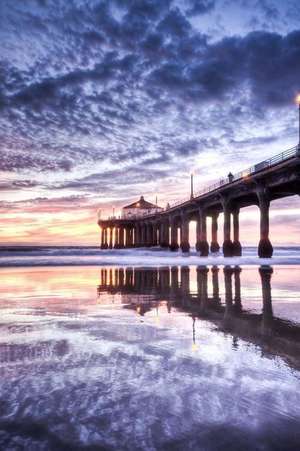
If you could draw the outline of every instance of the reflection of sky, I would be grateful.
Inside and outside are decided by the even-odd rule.
[[[80,0],[16,1],[12,8],[10,0],[2,0],[1,5],[0,30],[1,47],[0,74],[1,78],[0,111],[1,154],[0,165],[0,212],[7,227],[0,229],[0,243],[98,244],[95,216],[99,207],[106,215],[144,194],[152,203],[157,196],[160,205],[189,194],[189,172],[195,172],[195,190],[230,171],[238,171],[296,144],[297,138],[297,121],[293,99],[299,88],[299,27],[300,9],[298,0],[267,0],[254,2],[247,0],[178,0],[158,1]],[[299,203],[292,199],[273,203],[274,217],[271,222],[273,242],[281,243],[288,223],[288,243],[297,243],[299,224]],[[242,229],[246,242],[257,242],[257,216],[244,212]]]
[[[64,313],[64,309],[71,309],[76,313],[93,311],[97,306],[99,302],[97,298],[97,287],[100,282],[100,269],[95,267],[80,267],[29,268],[15,268],[1,269],[1,285],[0,289],[1,299],[1,308],[13,308],[21,302],[24,308],[42,308],[46,311],[54,311]],[[298,281],[300,277],[300,266],[275,266],[271,280],[273,310],[275,315],[291,321],[300,322],[300,295]],[[257,267],[242,267],[241,276],[241,295],[243,307],[248,310],[260,313],[262,308],[262,293],[261,282]],[[113,295],[106,294],[101,300],[101,304],[119,303],[129,298],[117,292]],[[197,292],[197,275],[195,266],[191,266],[189,274],[189,288],[192,294]],[[218,274],[220,294],[223,304],[225,296],[224,274],[221,266]],[[211,270],[208,277],[208,295],[211,296],[213,292]],[[114,272],[116,267],[107,267],[112,274],[112,281],[115,285]]]
[[[28,449],[42,444],[46,447],[59,448],[94,445],[117,449],[173,449],[176,441],[176,449],[215,449],[219,447],[234,450],[247,449],[248,443],[255,449],[263,442],[268,450],[275,444],[282,449],[295,447],[299,439],[298,427],[300,418],[300,384],[297,370],[293,371],[279,358],[262,355],[258,347],[216,329],[213,323],[204,319],[196,319],[194,343],[192,317],[174,308],[169,315],[165,302],[142,317],[134,310],[107,303],[112,299],[104,294],[99,300],[96,288],[100,281],[100,268],[83,268],[1,269],[1,299],[0,356],[1,361],[0,420],[4,432],[0,435],[0,446],[7,439],[5,449],[26,443]],[[273,299],[277,303],[278,294],[285,288],[291,301],[294,292],[293,284],[289,283],[291,273],[298,277],[298,268],[279,268],[274,275]],[[241,274],[242,286],[247,286],[259,296],[260,288],[257,268],[244,268]],[[195,268],[191,268],[191,287],[196,276]],[[242,297],[243,303],[248,294],[246,290]],[[220,289],[223,284],[220,270]]]

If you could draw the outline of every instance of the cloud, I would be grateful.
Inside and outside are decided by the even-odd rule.
[[[189,3],[189,7],[186,11],[187,15],[190,16],[195,16],[204,14],[209,12],[213,10],[215,6],[215,0],[189,0],[188,3]]]
[[[8,181],[3,183],[1,190],[23,190],[32,183],[39,198],[44,188],[61,194],[67,190],[87,196],[97,192],[118,197],[125,191],[135,197],[144,186],[145,191],[165,190],[164,183],[172,177],[180,179],[193,165],[203,170],[203,176],[215,175],[211,163],[197,162],[206,151],[213,158],[223,157],[226,148],[227,163],[232,165],[237,146],[241,149],[240,165],[257,146],[272,145],[281,138],[269,136],[267,119],[272,118],[273,130],[279,130],[273,113],[289,105],[299,87],[300,59],[300,30],[294,30],[285,34],[257,30],[241,35],[228,35],[219,40],[203,31],[198,15],[207,14],[215,25],[219,3],[212,0],[167,1],[153,0],[88,0],[11,2],[3,0],[0,33],[2,48],[0,66],[0,154],[0,167]],[[278,17],[273,3],[263,2],[264,14],[271,8],[272,17]],[[10,183],[14,175],[23,182]],[[288,137],[293,136],[295,128],[290,127]],[[251,120],[251,134],[246,128]]]

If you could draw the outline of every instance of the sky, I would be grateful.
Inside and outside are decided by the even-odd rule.
[[[298,141],[297,109],[294,100],[300,88],[300,4],[297,0],[0,0],[0,215],[0,244],[100,244],[96,213],[100,209],[103,218],[143,195],[154,203],[156,195],[161,206],[189,195],[190,173],[194,172],[195,191],[230,172],[236,172],[296,145]],[[271,237],[274,244],[299,244],[300,206],[299,196],[271,203]],[[250,244],[258,241],[258,209],[254,207],[241,212],[241,239]]]

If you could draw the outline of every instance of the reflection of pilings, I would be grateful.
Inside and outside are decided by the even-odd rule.
[[[128,286],[132,286],[133,282],[133,269],[131,268],[126,268],[125,277],[125,284]]]
[[[224,325],[227,329],[228,328],[230,327],[230,320],[232,316],[233,310],[233,306],[232,285],[232,279],[233,269],[229,266],[225,266],[223,272],[224,270],[225,291],[225,304],[224,321]]]
[[[124,285],[124,268],[119,268],[118,273],[119,273],[118,276],[118,282],[120,287],[123,287]]]
[[[213,266],[212,269],[212,278],[213,294],[213,298],[214,302],[219,302],[220,299],[219,294],[219,279],[218,277],[219,269],[217,266]]]
[[[242,270],[241,269],[239,266],[235,266],[233,270],[234,271],[234,275],[235,293],[234,299],[235,311],[237,312],[241,312],[242,308],[241,297],[241,289],[240,274]]]
[[[198,266],[197,269],[197,280],[198,296],[200,303],[200,313],[203,314],[206,312],[208,305],[208,290],[207,286],[208,272],[209,271],[207,267],[203,266]]]
[[[163,267],[161,268],[159,268],[159,287],[162,293],[164,294],[169,292],[170,282],[170,273],[169,268]]]
[[[273,312],[272,308],[271,287],[271,279],[273,271],[272,267],[268,266],[261,266],[259,269],[261,279],[262,287],[263,306],[262,313],[262,322],[261,329],[263,334],[268,335],[272,335],[273,323]]]
[[[177,266],[173,266],[172,268],[171,266],[171,297],[174,298],[178,295],[179,287],[179,270]]]
[[[181,292],[183,303],[185,303],[185,298],[189,295],[190,289],[189,290],[190,280],[190,268],[187,266],[182,266],[181,269]]]

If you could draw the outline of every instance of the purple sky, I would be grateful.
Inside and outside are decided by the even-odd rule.
[[[161,204],[187,196],[189,189],[189,172],[195,172],[195,189],[231,172],[237,171],[295,145],[298,139],[297,114],[294,98],[300,87],[300,4],[298,0],[30,0],[0,0],[0,137],[0,210],[6,227],[1,226],[0,241],[21,243],[36,242],[72,242],[97,243],[97,229],[95,213],[99,207],[108,212],[138,198],[142,194],[152,202],[157,195]],[[289,230],[290,242],[297,242],[298,229],[294,225],[300,222],[300,199],[293,198],[273,204],[273,220],[279,230]],[[245,220],[251,223],[251,214]]]

